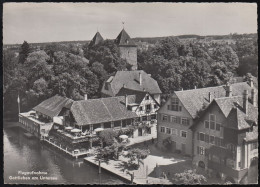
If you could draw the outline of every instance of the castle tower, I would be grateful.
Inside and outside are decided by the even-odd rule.
[[[98,31],[90,42],[89,45],[90,46],[97,45],[98,44],[104,40],[100,33]]]
[[[123,29],[119,34],[115,40],[115,43],[119,46],[120,54],[121,58],[125,59],[128,63],[132,65],[132,70],[137,70],[137,46],[132,40],[125,30]]]

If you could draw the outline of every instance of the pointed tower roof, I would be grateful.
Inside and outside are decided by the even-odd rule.
[[[130,37],[127,32],[123,29],[122,30],[119,34],[115,40],[115,43],[118,45],[123,46],[121,45],[126,46],[136,46],[135,44]]]
[[[96,45],[103,41],[104,40],[100,33],[98,31],[90,42],[89,45]]]

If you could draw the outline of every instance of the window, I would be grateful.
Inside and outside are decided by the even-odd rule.
[[[155,105],[154,103],[154,109],[158,108],[157,107],[156,103]]]
[[[182,124],[185,125],[189,125],[189,119],[185,118],[182,118]]]
[[[216,116],[214,114],[210,114],[210,121],[214,121],[215,123],[216,119]]]
[[[220,144],[221,147],[225,147],[224,141],[225,140],[221,139]]]
[[[204,122],[205,128],[209,128],[209,121],[206,121]]]
[[[215,144],[216,146],[220,146],[221,144],[221,139],[217,137],[215,137]]]
[[[197,146],[197,154],[202,155],[204,155],[205,151],[205,148],[200,146]]]
[[[149,100],[149,95],[148,95],[144,98],[147,100]]]
[[[164,133],[165,133],[165,127],[161,127],[161,132]]]
[[[179,111],[179,100],[176,98],[172,98],[171,106],[172,104],[171,108],[172,107],[171,109],[174,111]]]
[[[143,107],[141,105],[139,108],[140,111],[143,111]]]
[[[205,141],[205,134],[204,133],[200,133],[200,141]]]
[[[167,134],[171,134],[171,129],[170,128],[166,128],[166,132]]]
[[[241,167],[241,162],[238,162],[238,167]]]
[[[216,130],[219,131],[220,131],[220,124],[218,123],[216,123]]]
[[[147,105],[146,106],[146,110],[149,111],[150,111],[151,107],[151,105],[149,104]]]
[[[172,109],[170,107],[172,106],[168,105],[167,104],[167,109],[170,110]]]
[[[168,116],[167,115],[163,115],[163,120],[161,121],[167,121]]]
[[[215,140],[215,137],[214,136],[210,136],[210,143],[213,144],[214,144]]]
[[[147,116],[142,116],[142,121],[147,121]]]
[[[209,143],[209,135],[205,134],[205,142]]]
[[[181,131],[181,137],[182,137],[186,138],[187,136],[187,132],[185,131]]]
[[[215,130],[215,122],[214,121],[210,121],[210,129]]]
[[[176,116],[171,116],[171,122],[180,124],[180,122],[181,118]]]

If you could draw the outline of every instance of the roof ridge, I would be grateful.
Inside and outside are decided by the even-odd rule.
[[[224,83],[223,85],[215,86],[200,88],[194,89],[182,90],[178,90],[173,92],[179,92],[190,91],[199,90],[213,88],[218,88],[226,86]],[[229,85],[233,85],[238,84],[242,84],[246,83],[247,85],[247,82],[239,82],[237,83],[233,83]]]
[[[113,117],[109,110],[103,101],[103,98],[101,98],[101,101],[102,103],[105,107],[109,114],[112,119],[113,119]]]

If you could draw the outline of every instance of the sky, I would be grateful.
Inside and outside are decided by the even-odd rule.
[[[124,24],[124,28],[131,37],[153,37],[181,35],[186,34],[209,35],[223,35],[233,33],[243,34],[244,33],[257,33],[257,3],[4,3],[3,8],[3,44],[20,44],[26,41],[30,43],[43,42],[68,41],[87,40],[91,40],[97,31],[106,39],[115,39],[122,29]]]

